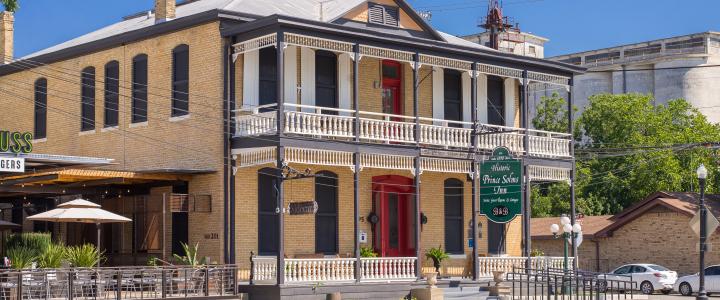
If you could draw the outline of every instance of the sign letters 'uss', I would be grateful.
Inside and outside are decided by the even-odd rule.
[[[490,158],[480,164],[480,211],[481,215],[485,215],[488,219],[497,223],[505,223],[509,222],[521,213],[522,180],[521,173],[521,161],[512,157],[509,150],[505,147],[499,147],[494,149]]]

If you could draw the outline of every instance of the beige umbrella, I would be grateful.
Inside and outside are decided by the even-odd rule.
[[[59,222],[78,223],[87,223],[96,224],[97,228],[97,241],[99,250],[100,236],[100,224],[105,223],[110,223],[129,222],[133,220],[102,209],[100,205],[91,202],[83,199],[77,199],[58,205],[55,209],[27,217],[28,220],[39,221]]]

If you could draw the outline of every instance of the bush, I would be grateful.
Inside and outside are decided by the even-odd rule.
[[[360,256],[364,258],[371,258],[379,256],[377,255],[379,254],[375,253],[373,249],[369,247],[360,247]]]
[[[74,267],[81,268],[87,268],[94,267],[100,263],[104,260],[104,253],[98,250],[94,245],[90,244],[85,244],[80,246],[74,246],[68,247],[66,251],[67,255],[67,259],[70,264]]]
[[[7,255],[11,262],[11,267],[18,270],[31,268],[33,262],[37,257],[35,250],[25,246],[15,246],[7,250]]]
[[[12,234],[8,235],[5,239],[5,246],[8,251],[15,248],[23,248],[24,250],[32,252],[33,256],[38,256],[52,243],[51,239],[51,235],[48,233],[22,233],[18,234]]]
[[[203,265],[206,264],[205,258],[198,259],[197,255],[199,246],[199,243],[196,243],[194,247],[192,248],[187,244],[180,242],[186,255],[182,256],[173,253],[175,259],[183,264],[193,266]]]
[[[66,258],[66,246],[59,244],[49,244],[44,250],[37,258],[38,268],[60,268],[64,259]]]

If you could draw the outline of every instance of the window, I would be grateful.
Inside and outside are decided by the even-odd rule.
[[[277,206],[276,191],[276,185],[277,181],[274,175],[276,171],[271,168],[266,168],[258,171],[258,255],[276,255],[278,251],[279,239],[278,214],[276,211]]]
[[[81,79],[81,131],[90,131],[95,129],[95,67],[88,67],[82,70]]]
[[[338,180],[336,174],[329,172],[319,172],[315,178],[315,196],[318,206],[318,211],[315,217],[315,237],[316,253],[322,253],[329,255],[338,253]]]
[[[47,81],[45,78],[41,78],[35,81],[34,88],[34,139],[42,139],[47,137],[47,132],[46,134],[47,126]]]
[[[504,82],[502,78],[494,76],[488,76],[487,88],[488,98],[487,111],[488,109],[488,118],[487,119],[489,124],[502,126],[506,125],[505,122],[504,91]]]
[[[277,53],[275,47],[268,47],[260,50],[259,55],[259,73],[260,93],[259,104],[262,105],[277,103]]]
[[[148,86],[147,88],[148,80],[148,64],[147,55],[143,54],[133,57],[132,76],[132,93],[131,122],[134,123],[146,122],[148,119],[148,106],[147,102],[148,98]]]
[[[444,70],[444,115],[446,120],[461,121],[463,117],[462,100],[462,87],[461,72],[454,70]],[[456,126],[461,124],[451,124]]]
[[[104,128],[119,126],[119,63],[116,61],[111,61],[105,65],[105,69],[104,110]]]
[[[316,53],[316,58],[315,62],[316,66],[316,105],[321,107],[338,108],[337,93],[337,57],[333,52],[317,50]]]
[[[630,273],[630,271],[632,267],[631,265],[627,266],[624,266],[617,269],[613,272],[613,274],[620,275]]]
[[[399,27],[399,8],[391,6],[383,5],[375,3],[369,3],[368,14],[368,21],[369,23],[385,25]]]
[[[445,226],[445,247],[447,252],[451,254],[464,254],[463,244],[464,246],[463,229],[463,182],[457,179],[447,179],[444,184],[444,204]]]
[[[175,117],[189,114],[189,46],[184,44],[178,46],[173,49],[172,90],[172,101],[171,116]]]

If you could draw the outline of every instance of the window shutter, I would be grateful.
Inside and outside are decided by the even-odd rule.
[[[369,23],[380,24],[384,24],[385,19],[384,14],[385,14],[385,10],[383,6],[378,4],[373,3],[369,3],[368,16],[368,21]]]
[[[297,52],[298,46],[288,46],[284,52],[284,93],[285,103],[297,104]]]
[[[244,109],[253,109],[259,105],[259,50],[255,50],[244,53],[243,66],[243,95],[242,104]]]
[[[488,123],[488,119],[487,86],[487,76],[484,74],[478,74],[477,83],[477,106],[478,111],[477,113],[478,121],[484,124]]]
[[[472,78],[468,72],[462,72],[462,109],[463,113],[462,118],[464,122],[472,122],[471,117],[472,119],[471,112],[471,82]],[[470,128],[470,125],[464,125],[465,128]]]
[[[316,91],[315,76],[315,51],[312,49],[302,47],[301,50],[302,67],[301,74],[301,104],[311,106],[315,106],[315,95]],[[303,111],[308,112],[316,112],[312,109],[308,109],[304,108]]]
[[[433,88],[433,119],[444,120],[444,70],[438,67],[434,67],[433,70],[432,80]],[[438,121],[436,125],[441,125]]]
[[[515,127],[515,117],[516,113],[515,100],[515,96],[517,88],[516,85],[516,79],[512,78],[507,78],[504,80],[505,102],[505,126],[511,127]]]
[[[395,7],[385,6],[384,9],[385,13],[384,18],[384,22],[383,24],[391,26],[399,26],[399,8]]]
[[[344,53],[338,56],[338,76],[339,80],[338,82],[339,104],[339,109],[352,109],[351,103],[352,103],[352,72],[353,62],[350,57],[350,54]],[[341,113],[341,115],[350,115],[347,113]]]

